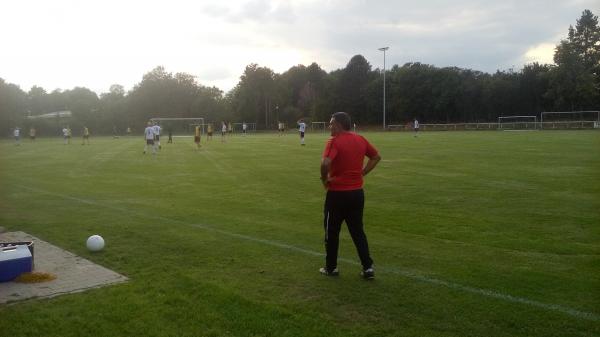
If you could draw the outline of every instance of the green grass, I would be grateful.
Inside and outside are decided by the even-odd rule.
[[[235,136],[223,145],[218,137],[195,152],[190,138],[175,138],[175,144],[165,144],[158,156],[142,155],[143,138],[92,138],[91,146],[62,145],[60,139],[43,139],[16,147],[11,141],[0,142],[0,227],[24,231],[130,277],[128,283],[52,298],[0,306],[0,336],[536,336],[600,336],[600,133],[591,131],[557,132],[450,132],[422,133],[418,139],[407,133],[366,133],[384,159],[366,180],[365,225],[378,277],[373,283],[360,280],[358,258],[345,228],[340,239],[340,278],[325,278],[317,272],[324,262],[322,218],[323,191],[319,179],[320,157],[326,134],[307,134],[307,147],[300,147],[297,136],[255,135],[244,138]],[[91,234],[102,234],[107,244],[104,252],[93,254],[85,250],[85,240]]]

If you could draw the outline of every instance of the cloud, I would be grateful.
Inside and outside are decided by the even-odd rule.
[[[525,60],[529,63],[537,62],[544,64],[552,64],[556,45],[552,43],[543,43],[532,47],[528,49],[524,56]]]
[[[296,17],[294,13],[292,1],[251,0],[247,1],[229,1],[223,4],[208,4],[202,7],[203,14],[212,18],[222,20],[231,23],[238,24],[242,23],[246,24],[250,23],[259,24],[263,24],[269,22],[281,22],[290,23],[295,21]]]
[[[233,75],[238,75],[233,73],[228,67],[222,66],[217,66],[201,69],[198,73],[198,79],[201,81],[210,81],[210,82],[214,81],[223,80],[229,78]]]
[[[344,67],[353,55],[362,54],[375,68],[383,66],[383,54],[376,49],[383,46],[391,47],[386,54],[388,65],[421,62],[442,66],[454,66],[492,72],[498,69],[519,68],[530,61],[551,62],[552,47],[567,35],[568,25],[574,25],[584,9],[589,7],[597,16],[600,11],[598,0],[573,0],[557,2],[542,0],[505,0],[501,2],[477,0],[424,0],[417,2],[405,0],[233,0],[223,1],[149,0],[142,2],[111,0],[100,2],[68,0],[24,0],[5,2],[0,23],[0,45],[4,46],[0,58],[0,77],[21,85],[39,84],[50,90],[56,87],[86,86],[94,90],[106,90],[112,83],[121,83],[128,89],[141,80],[142,74],[161,64],[171,71],[193,73],[203,85],[217,85],[224,90],[230,90],[236,84],[246,65],[254,62],[280,73],[299,63],[306,64],[317,63],[329,71]]]

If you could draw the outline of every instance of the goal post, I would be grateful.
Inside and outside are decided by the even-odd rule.
[[[533,115],[515,115],[513,116],[498,116],[498,130],[537,130],[537,116]]]
[[[554,129],[577,128],[600,128],[600,111],[546,111],[541,113],[540,124],[542,129]]]
[[[43,114],[39,115],[30,115],[26,117],[28,121],[30,126],[35,125],[38,130],[46,128],[51,129],[57,128],[59,131],[64,126],[72,121],[72,112],[69,110],[65,110],[61,111],[57,111]]]
[[[232,123],[233,131],[233,133],[243,133],[243,123]],[[254,134],[256,131],[256,123],[245,123],[246,124],[247,128],[247,133],[253,132]]]
[[[162,129],[162,133],[166,134],[170,131],[174,134],[176,134],[188,136],[194,133],[196,126],[200,126],[203,135],[206,131],[206,125],[204,118],[200,117],[182,118],[154,117],[156,118],[150,118],[150,122],[158,122]]]
[[[315,132],[319,132],[323,133],[326,131],[328,122],[316,121],[318,122],[311,122],[311,131]]]

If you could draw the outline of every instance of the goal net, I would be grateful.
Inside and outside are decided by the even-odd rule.
[[[311,125],[311,131],[316,132],[322,132],[322,133],[326,132],[328,122],[312,122]]]
[[[233,123],[233,133],[243,133],[243,123]],[[245,123],[246,124],[247,128],[246,127],[247,133],[253,132],[251,133],[255,133],[256,131],[256,123]]]
[[[168,135],[170,131],[175,137],[184,137],[193,136],[196,126],[200,126],[203,135],[206,131],[207,124],[205,123],[204,118],[199,117],[193,118],[165,118],[161,117],[159,118],[151,118],[150,121],[153,122],[157,122],[161,127],[161,135]]]
[[[65,111],[58,111],[39,115],[27,116],[27,118],[31,120],[42,119],[53,119],[68,118],[72,117],[72,112],[68,110],[63,110]]]
[[[44,129],[49,130],[56,129],[60,130],[72,121],[72,112],[68,110],[59,111],[37,115],[31,115],[27,116],[28,125],[35,128],[39,134],[40,129]]]
[[[567,112],[542,112],[540,120],[541,128],[546,129],[557,129],[580,128],[600,128],[600,111],[569,111]]]
[[[514,130],[537,130],[537,116],[523,115],[518,116],[502,116],[498,117],[498,129],[507,131]]]

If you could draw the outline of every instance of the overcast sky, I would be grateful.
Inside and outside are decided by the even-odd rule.
[[[199,83],[227,91],[236,85],[246,65],[256,63],[280,73],[295,65],[315,62],[328,71],[344,67],[353,55],[362,54],[374,68],[383,68],[383,55],[377,48],[390,46],[386,54],[386,67],[407,62],[420,62],[441,66],[455,66],[491,72],[513,68],[518,71],[527,62],[552,63],[553,49],[560,40],[565,38],[570,24],[574,25],[584,9],[590,9],[597,16],[600,12],[600,0],[505,0],[501,1],[465,0],[446,1],[430,0],[411,1],[307,0],[235,0],[211,1],[157,0],[137,1],[115,0],[89,1],[79,0],[3,1],[0,12],[0,78],[18,85],[27,92],[32,85],[42,86],[48,91],[84,86],[99,93],[108,91],[111,84],[121,84],[128,90],[141,81],[143,74],[161,64],[170,72],[185,72],[196,76]]]

